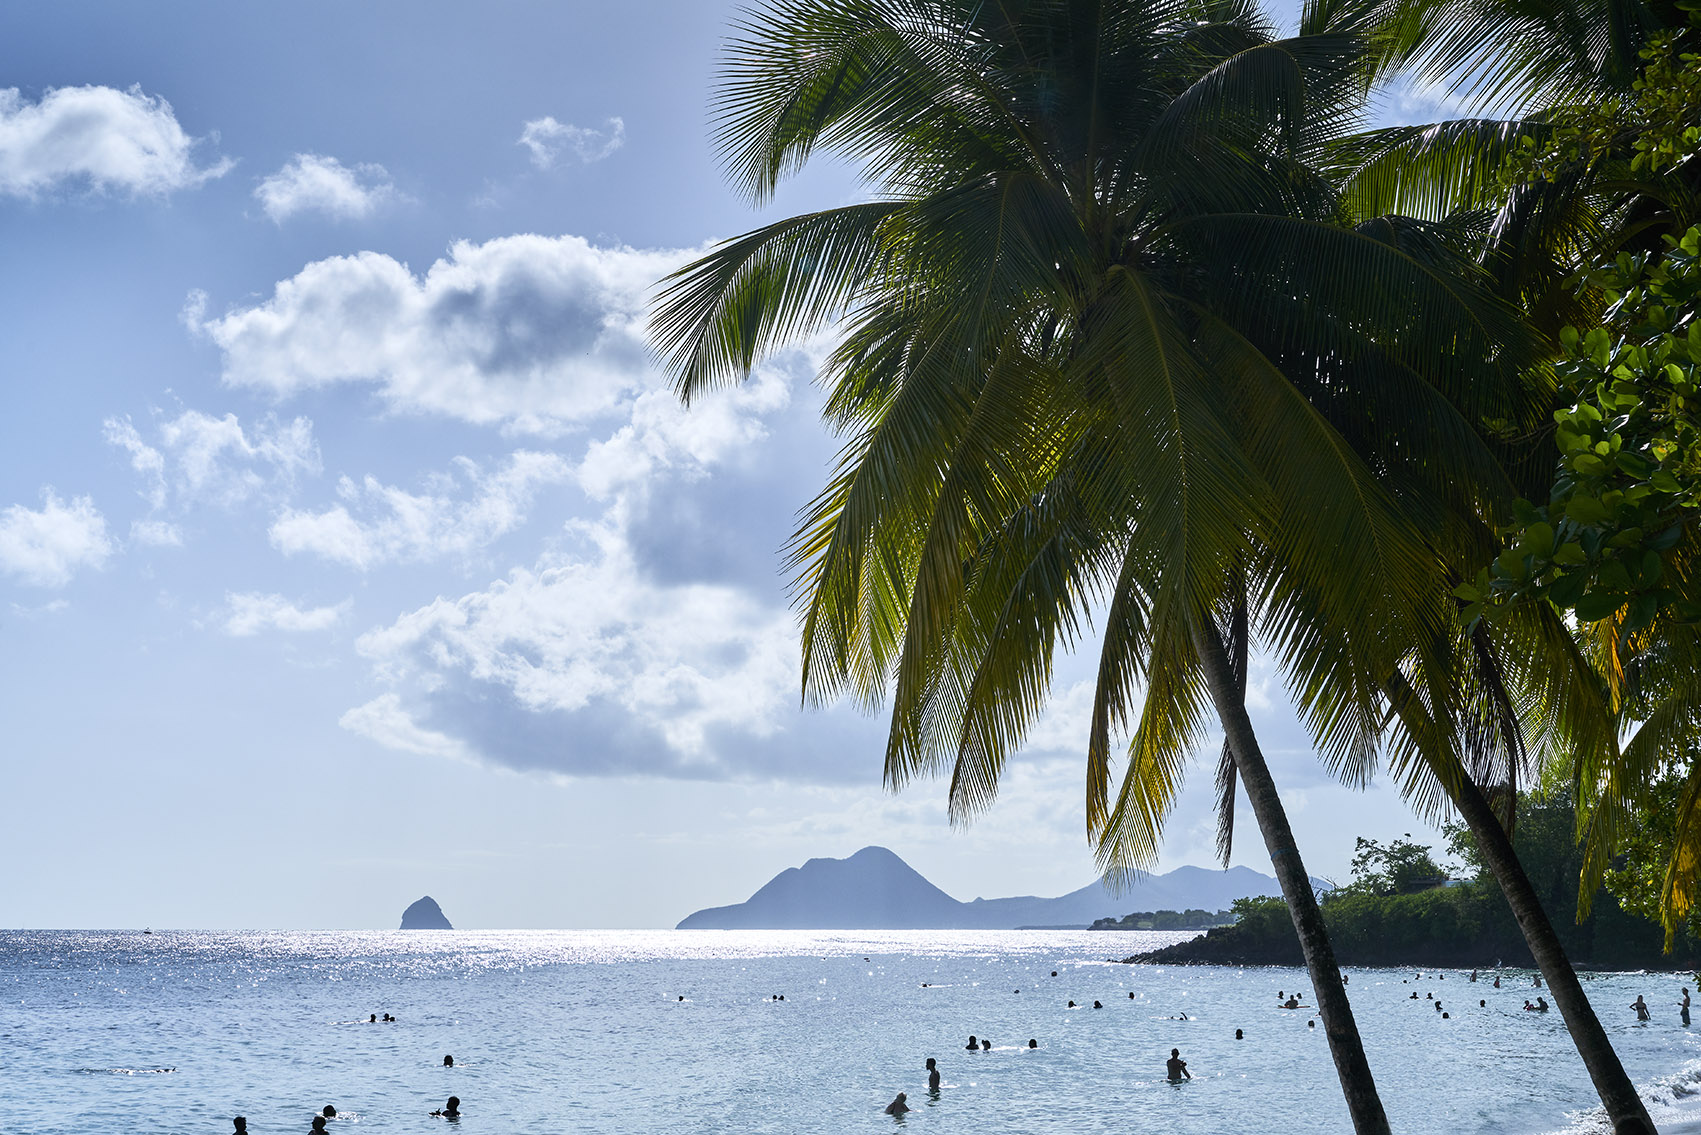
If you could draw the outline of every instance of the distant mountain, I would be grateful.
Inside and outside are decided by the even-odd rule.
[[[412,904],[403,912],[400,930],[432,929],[452,930],[452,926],[435,900],[428,895]]]
[[[1096,919],[1147,910],[1225,909],[1237,898],[1280,894],[1276,879],[1241,866],[1226,871],[1188,866],[1144,878],[1118,896],[1099,881],[1058,898],[1018,897],[960,902],[933,885],[888,848],[870,846],[845,859],[818,858],[782,872],[743,903],[697,911],[678,923],[678,929],[1004,929],[1024,927],[1086,927]],[[1313,885],[1321,890],[1329,884],[1313,878]]]

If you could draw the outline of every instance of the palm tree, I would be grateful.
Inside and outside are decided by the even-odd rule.
[[[1151,865],[1186,762],[1216,717],[1292,913],[1356,1130],[1389,1130],[1308,879],[1245,707],[1245,650],[1255,635],[1315,697],[1309,725],[1336,767],[1360,769],[1381,740],[1386,694],[1364,682],[1430,641],[1449,601],[1434,585],[1435,546],[1502,476],[1475,423],[1528,424],[1516,315],[1492,301],[1448,228],[1393,215],[1346,227],[1342,202],[1315,164],[1357,119],[1367,88],[1368,3],[1312,3],[1295,38],[1281,39],[1249,0],[774,0],[743,24],[718,95],[719,142],[737,184],[759,201],[821,146],[861,163],[876,199],[782,221],[726,243],[670,281],[651,326],[685,399],[742,376],[767,350],[837,320],[841,339],[826,368],[828,418],[848,439],[837,473],[807,512],[791,552],[803,609],[804,696],[892,703],[885,776],[892,787],[949,767],[955,820],[984,807],[1048,692],[1054,652],[1103,625],[1085,796],[1089,834],[1110,877]],[[1117,792],[1112,738],[1132,732]]]

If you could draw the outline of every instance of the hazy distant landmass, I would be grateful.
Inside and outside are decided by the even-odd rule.
[[[400,929],[406,930],[425,929],[442,929],[447,930],[454,929],[435,900],[429,896],[425,896],[407,907],[403,914]]]
[[[844,859],[817,858],[782,872],[743,903],[699,910],[678,923],[678,929],[945,929],[1086,928],[1096,920],[1139,910],[1225,909],[1237,898],[1280,894],[1276,879],[1244,867],[1221,870],[1187,866],[1144,878],[1117,895],[1099,881],[1057,898],[1027,896],[960,902],[932,884],[889,849],[871,845]],[[1329,884],[1313,879],[1314,886],[1324,889]]]

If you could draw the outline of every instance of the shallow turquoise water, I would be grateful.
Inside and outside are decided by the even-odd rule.
[[[1066,932],[625,932],[0,933],[0,1130],[10,1135],[231,1131],[230,1115],[245,1114],[255,1135],[307,1131],[312,1113],[332,1102],[342,1115],[333,1132],[444,1132],[449,1125],[426,1114],[454,1093],[464,1102],[455,1135],[616,1131],[627,1133],[904,1131],[993,1135],[1048,1132],[1348,1133],[1322,1029],[1276,1006],[1276,991],[1308,990],[1300,970],[1126,967],[1104,959],[1186,935]],[[1521,1013],[1530,975],[1506,970],[1501,991],[1453,972],[1352,971],[1350,992],[1396,1132],[1533,1133],[1592,1129],[1589,1084],[1558,1017]],[[1668,1125],[1682,1118],[1685,1094],[1701,1079],[1701,1037],[1677,1023],[1678,977],[1615,973],[1586,979],[1624,1061]],[[1178,1046],[1196,1078],[1178,1089],[1163,1081],[1163,1059]],[[900,1089],[916,1110],[900,1124],[880,1112]],[[1639,1027],[1626,1007],[1641,992],[1655,1008],[1655,1021]],[[946,1086],[930,1100],[922,1065],[937,1056]],[[993,1053],[963,1052],[969,1032],[992,1039]],[[365,1024],[368,1014],[389,1012],[397,1024]],[[1452,1019],[1433,1010],[1424,993],[1441,999]]]

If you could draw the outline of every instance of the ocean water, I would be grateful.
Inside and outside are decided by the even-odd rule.
[[[238,1113],[258,1135],[308,1131],[311,1115],[330,1102],[340,1111],[333,1133],[432,1132],[478,1135],[620,1131],[624,1135],[730,1132],[1091,1133],[1349,1133],[1322,1028],[1307,1028],[1309,1012],[1278,1009],[1277,990],[1310,992],[1302,970],[1123,966],[1106,959],[1187,935],[1071,932],[0,932],[0,1131],[8,1135],[229,1132]],[[1600,1130],[1588,1081],[1557,1014],[1522,1013],[1531,975],[1507,969],[1500,991],[1457,972],[1350,970],[1350,994],[1395,1131],[1513,1134]],[[1679,976],[1615,973],[1585,979],[1618,1049],[1668,1133],[1701,1118],[1686,1098],[1701,1079],[1701,1036],[1678,1023]],[[1177,1088],[1162,1078],[1168,1049],[1179,1046],[1195,1079]],[[464,1116],[453,1125],[427,1115],[454,1093]],[[922,1063],[938,1057],[945,1086],[931,1099]],[[915,1110],[900,1122],[881,1113],[898,1090]],[[1656,1018],[1639,1026],[1627,1005],[1641,992]],[[992,1039],[992,1053],[965,1053],[968,1033]],[[365,1024],[371,1013],[396,1015],[396,1024]]]

